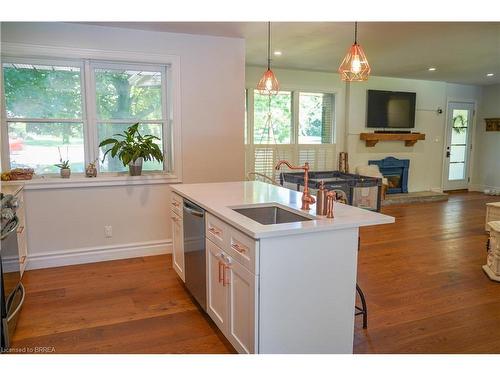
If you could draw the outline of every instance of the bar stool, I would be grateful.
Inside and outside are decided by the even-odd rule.
[[[357,306],[355,306],[355,316],[362,315],[363,317],[363,329],[367,329],[367,309],[366,300],[363,292],[359,286],[357,282],[356,284],[356,291],[357,295],[359,295],[361,303],[361,307]],[[360,239],[358,236],[358,253],[360,249]]]

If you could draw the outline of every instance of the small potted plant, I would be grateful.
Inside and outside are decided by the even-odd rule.
[[[60,168],[60,174],[61,178],[69,178],[71,174],[70,163],[69,165],[69,160],[63,160],[61,154],[59,146],[58,149],[60,158],[60,162],[59,164],[55,164],[56,167]],[[67,157],[68,155],[68,150],[67,152]]]
[[[143,161],[155,160],[159,162],[163,161],[163,156],[160,148],[153,140],[161,140],[157,137],[152,135],[141,135],[138,129],[140,123],[135,123],[129,127],[121,134],[115,134],[113,138],[109,138],[102,141],[98,146],[101,147],[111,145],[109,149],[105,151],[102,161],[104,162],[106,156],[110,153],[112,157],[118,156],[126,168],[128,164],[130,176],[141,176]]]

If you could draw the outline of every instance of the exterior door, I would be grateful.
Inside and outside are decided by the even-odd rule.
[[[467,189],[469,180],[469,164],[470,156],[472,127],[474,112],[474,103],[449,102],[447,116],[447,134],[445,154],[445,160],[443,182],[443,190]]]
[[[223,281],[224,271],[224,263],[221,258],[224,252],[208,239],[206,241],[206,257],[207,267],[206,271],[207,275],[207,313],[212,319],[223,333],[227,334],[227,326],[228,324],[227,319],[229,307],[228,302],[228,293]]]
[[[179,216],[172,211],[171,213],[172,225],[172,243],[173,249],[172,253],[173,263],[173,267],[174,269],[182,280],[185,281],[184,266],[184,260],[183,237],[183,225],[181,220]]]

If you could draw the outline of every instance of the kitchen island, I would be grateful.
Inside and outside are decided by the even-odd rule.
[[[356,275],[359,227],[395,222],[392,217],[336,202],[333,219],[316,216],[314,204],[309,211],[301,211],[301,193],[261,182],[246,182],[210,183],[172,185],[173,252],[174,267],[184,281],[182,230],[182,201],[190,201],[205,210],[206,288],[207,312],[239,353],[352,353],[354,324]]]

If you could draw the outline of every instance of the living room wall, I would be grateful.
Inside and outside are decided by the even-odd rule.
[[[473,184],[471,187],[475,190],[493,189],[500,190],[500,132],[486,132],[484,118],[491,118],[500,117],[500,84],[483,86],[482,96],[477,117],[476,138],[476,149],[472,180]]]

